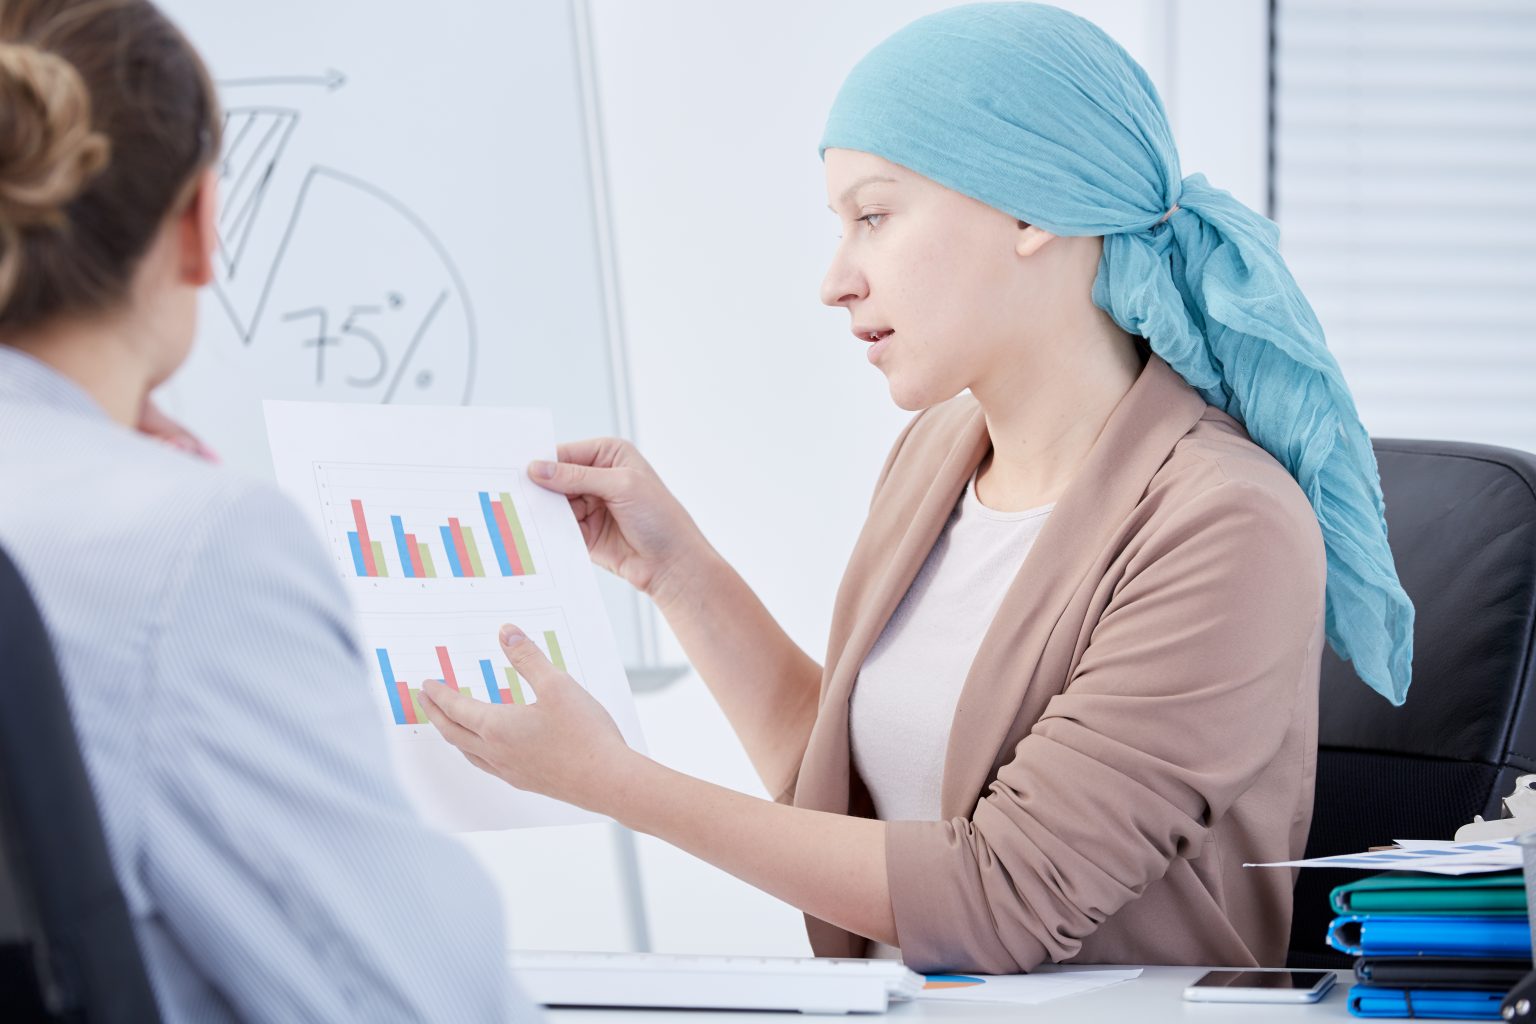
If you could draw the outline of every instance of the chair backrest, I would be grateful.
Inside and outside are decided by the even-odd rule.
[[[46,629],[21,576],[9,558],[0,550],[0,676],[5,700],[0,705],[0,1002],[9,1018],[91,1022],[156,1022],[160,1018],[126,906],[113,869],[89,778],[80,752],[66,696]]]
[[[1452,442],[1379,440],[1374,443],[1386,505],[1390,542],[1401,581],[1416,608],[1413,679],[1405,705],[1395,709],[1359,681],[1352,668],[1327,651],[1323,662],[1315,803],[1307,857],[1356,852],[1397,839],[1448,839],[1476,814],[1497,818],[1517,775],[1536,771],[1536,700],[1529,696],[1536,666],[1536,455],[1494,446]],[[1302,868],[1295,893],[1290,962],[1295,967],[1346,966],[1350,960],[1325,945],[1329,889],[1361,873]]]

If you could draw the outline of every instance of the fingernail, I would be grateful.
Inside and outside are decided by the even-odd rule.
[[[536,477],[543,479],[552,479],[556,473],[557,465],[549,461],[536,460],[530,465],[531,470]]]
[[[502,627],[500,635],[501,643],[505,646],[511,646],[527,637],[518,627],[511,625],[506,625]]]

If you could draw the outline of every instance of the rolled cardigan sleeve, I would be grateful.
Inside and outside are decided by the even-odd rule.
[[[902,956],[915,970],[958,969],[1010,974],[1072,957],[1100,924],[1166,873],[1174,859],[1198,854],[1208,831],[1280,750],[1312,653],[1310,642],[1323,608],[1325,569],[1317,523],[1269,489],[1247,481],[1225,480],[1173,512],[1132,559],[1064,691],[1054,698],[968,820],[889,823],[886,846],[889,883]]]

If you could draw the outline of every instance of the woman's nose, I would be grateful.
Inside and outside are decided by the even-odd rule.
[[[865,297],[867,293],[867,285],[861,273],[849,265],[839,252],[834,258],[821,285],[821,301],[828,306],[846,306]]]

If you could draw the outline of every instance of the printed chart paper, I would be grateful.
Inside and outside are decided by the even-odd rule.
[[[1521,848],[1515,839],[1461,842],[1421,840],[1396,840],[1396,848],[1352,854],[1264,864],[1245,864],[1245,867],[1321,867],[1408,871],[1454,876],[1507,870],[1522,867]]]
[[[536,487],[525,476],[529,461],[555,458],[553,422],[548,410],[390,406],[268,401],[264,406],[278,484],[309,513],[357,610],[375,709],[405,791],[428,820],[457,832],[599,821],[588,812],[536,795],[524,793],[470,765],[425,719],[418,696],[423,680],[440,679],[475,699],[499,706],[537,703],[535,688],[511,669],[496,639],[501,623],[519,626],[556,666],[568,672],[608,710],[631,747],[644,749],[631,694],[580,530],[565,498]]]
[[[1035,1005],[1066,996],[1083,994],[1139,977],[1142,972],[1139,968],[1123,969],[1090,969],[1044,965],[1033,973],[1017,975],[930,975],[925,977],[924,986],[916,998],[926,1001],[1000,1003],[1019,1005]]]

